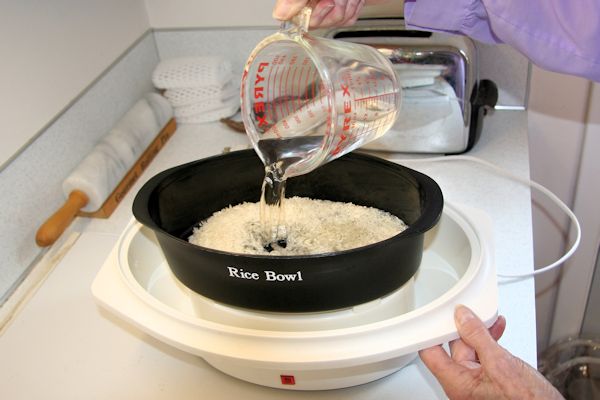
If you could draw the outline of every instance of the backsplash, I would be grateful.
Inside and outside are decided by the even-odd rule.
[[[479,55],[479,79],[491,79],[497,84],[499,93],[497,108],[522,108],[526,107],[528,101],[529,83],[529,73],[530,65],[527,58],[512,48],[507,45],[492,45],[476,43]]]
[[[2,227],[0,231],[0,248],[3,255],[0,267],[0,304],[42,251],[35,243],[35,233],[41,223],[63,203],[62,182],[67,175],[108,131],[119,118],[145,93],[152,90],[151,74],[160,59],[196,55],[220,55],[231,61],[234,73],[241,74],[246,58],[258,41],[273,32],[274,28],[253,29],[203,29],[150,31],[143,36],[101,76],[65,111],[55,119],[41,135],[0,172],[0,186],[5,189],[0,194]],[[480,78],[492,79],[498,84],[500,92],[499,106],[522,107],[526,104],[529,66],[526,59],[514,50],[504,46],[483,46],[478,46],[480,53]]]
[[[208,54],[220,55],[229,59],[233,64],[234,70],[241,73],[247,57],[256,44],[262,39],[273,32],[272,29],[232,30],[159,30],[154,33],[159,53],[161,59],[191,55]],[[498,85],[499,91],[498,108],[523,108],[527,105],[528,89],[529,64],[528,59],[507,45],[489,45],[476,42],[480,66],[479,79],[490,79]]]
[[[0,172],[0,186],[6,189],[0,193],[0,220],[2,224],[0,231],[0,245],[2,256],[0,268],[0,301],[42,251],[35,243],[35,234],[40,224],[63,204],[62,181],[81,160],[108,131],[111,127],[144,93],[153,90],[150,79],[152,71],[159,60],[152,33],[148,32],[141,38],[101,76],[67,109],[52,122],[37,138]]]

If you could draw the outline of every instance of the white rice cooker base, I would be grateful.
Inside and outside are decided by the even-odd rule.
[[[414,359],[418,350],[458,338],[453,318],[454,306],[464,304],[473,309],[488,326],[496,319],[498,307],[496,273],[492,258],[492,232],[490,219],[479,210],[446,204],[439,225],[426,234],[422,264],[414,278],[392,294],[377,300],[348,309],[316,313],[294,314],[265,313],[226,306],[192,292],[179,283],[170,271],[153,233],[132,219],[93,282],[92,293],[100,304],[148,334],[183,351],[200,356],[213,366],[227,374],[260,385],[293,390],[313,390],[343,388],[373,381],[397,371]]]

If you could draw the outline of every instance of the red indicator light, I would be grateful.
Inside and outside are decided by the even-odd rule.
[[[281,383],[284,385],[295,385],[295,377],[292,375],[280,375]]]

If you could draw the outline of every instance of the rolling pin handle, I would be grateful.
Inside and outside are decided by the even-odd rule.
[[[77,190],[73,190],[69,195],[64,205],[50,217],[46,221],[38,230],[36,236],[36,242],[38,246],[43,247],[49,246],[53,244],[67,228],[81,209],[86,206],[89,201],[88,197],[84,192]]]

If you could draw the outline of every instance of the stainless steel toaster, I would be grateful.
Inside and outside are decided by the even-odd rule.
[[[396,123],[385,135],[362,147],[369,150],[417,153],[441,153],[450,154],[466,152],[474,146],[480,134],[484,115],[488,108],[495,106],[498,95],[496,84],[488,80],[478,81],[477,49],[471,39],[461,36],[421,31],[406,30],[402,19],[387,20],[362,20],[350,27],[332,29],[321,33],[325,37],[365,44],[375,47],[391,61],[403,90],[402,106]]]

